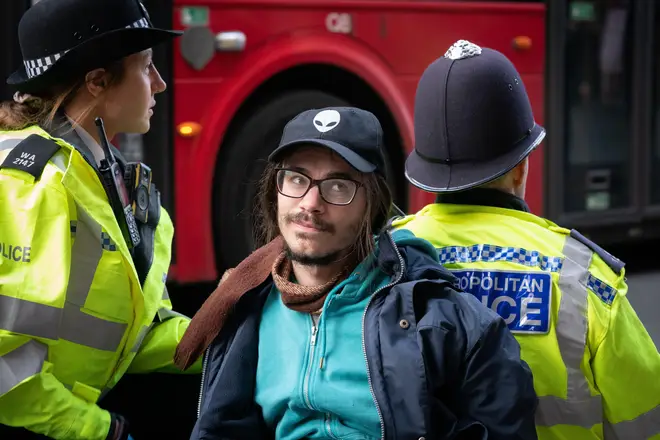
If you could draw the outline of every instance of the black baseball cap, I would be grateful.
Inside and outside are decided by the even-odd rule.
[[[306,110],[295,117],[285,126],[279,146],[270,155],[268,160],[272,162],[278,160],[284,152],[291,151],[292,148],[304,145],[313,145],[325,147],[335,152],[358,171],[366,173],[376,172],[385,175],[383,136],[382,127],[375,115],[368,111],[352,107],[326,107],[328,108]]]
[[[459,40],[451,46],[445,54],[430,64],[422,75],[416,92],[414,118],[415,145],[405,164],[406,178],[415,186],[425,191],[438,193],[462,191],[482,185],[503,175],[512,169],[533,151],[541,142],[546,134],[544,128],[535,122],[530,102],[523,82],[511,61],[504,54],[492,49],[484,48],[465,40]]]

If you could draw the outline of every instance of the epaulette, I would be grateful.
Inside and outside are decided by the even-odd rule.
[[[37,180],[40,178],[47,163],[60,148],[56,142],[36,134],[32,134],[17,145],[11,151],[0,165],[0,169],[16,169],[31,174]]]
[[[595,253],[619,276],[626,263],[615,257],[592,241],[587,238],[575,229],[570,230],[570,236],[585,245]]]

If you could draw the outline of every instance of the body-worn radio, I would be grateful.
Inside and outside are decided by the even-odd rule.
[[[136,247],[140,242],[140,236],[133,212],[132,205],[124,180],[124,176],[118,163],[110,150],[103,122],[101,118],[96,118],[95,123],[97,127],[101,144],[105,158],[101,160],[99,170],[102,177],[104,186],[114,213],[129,249]]]
[[[132,203],[132,208],[133,214],[136,220],[141,223],[146,224],[148,220],[149,205],[151,196],[151,192],[152,172],[150,167],[140,162],[129,162],[125,164],[124,179],[126,183]]]

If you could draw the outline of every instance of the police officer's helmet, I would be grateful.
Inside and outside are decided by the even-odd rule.
[[[464,40],[459,40],[446,53],[429,65],[420,79],[416,94],[414,119],[415,133],[415,148],[406,161],[406,177],[414,185],[423,190],[436,193],[461,191],[484,184],[501,176],[513,168],[538,146],[545,136],[544,128],[535,123],[529,99],[519,74],[511,62],[500,52],[479,46]]]
[[[182,32],[159,29],[153,26],[146,9],[139,0],[41,0],[26,11],[19,22],[18,33],[23,60],[22,66],[8,78],[7,83],[23,92],[32,93],[39,93],[74,76],[82,75],[90,71],[170,40],[182,34]]]

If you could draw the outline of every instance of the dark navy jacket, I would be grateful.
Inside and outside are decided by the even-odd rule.
[[[502,319],[471,295],[455,290],[453,276],[429,256],[413,246],[396,246],[387,232],[379,238],[378,266],[392,278],[391,286],[377,292],[367,307],[363,331],[373,392],[380,413],[384,439],[535,440],[534,414],[537,403],[531,372],[520,356],[519,346]],[[274,439],[274,428],[266,427],[260,408],[254,401],[261,310],[271,289],[272,279],[244,295],[236,306],[231,317],[205,355],[200,414],[190,440],[239,440]]]

